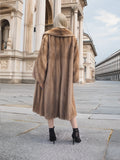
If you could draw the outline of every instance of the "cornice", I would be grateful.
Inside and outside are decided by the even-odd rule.
[[[115,57],[119,55],[120,57],[120,50],[117,51],[102,61],[100,63],[96,64],[96,67],[106,62]]]

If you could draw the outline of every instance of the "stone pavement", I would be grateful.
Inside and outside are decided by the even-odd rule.
[[[82,139],[81,143],[72,144],[72,128],[69,121],[62,120],[58,118],[55,118],[55,129],[57,140],[55,144],[49,141],[49,137],[48,126],[47,122],[45,118],[33,112],[32,111],[32,107],[34,91],[35,84],[0,84],[0,160],[47,160],[51,159],[56,160],[120,160],[120,82],[114,81],[96,81],[95,83],[83,84],[74,84],[74,92],[77,109],[77,120],[81,138]]]

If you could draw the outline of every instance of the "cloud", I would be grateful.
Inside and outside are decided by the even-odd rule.
[[[118,32],[119,29],[118,26],[114,26],[116,27],[109,28],[108,31],[109,33],[113,33]]]
[[[118,41],[119,40],[120,42],[120,36],[116,36],[114,37],[110,37],[109,40],[114,41]]]
[[[97,34],[97,36],[101,37],[105,37],[112,36],[112,35],[117,36],[120,31],[120,18],[116,15],[106,11],[107,10],[99,10],[98,13],[98,15],[93,18],[97,20],[98,20],[99,23],[98,24],[95,20],[95,22],[99,31]]]
[[[99,13],[99,15],[94,17],[97,21],[98,20],[102,22],[107,26],[114,26],[118,24],[120,22],[120,18],[114,14],[108,12],[104,10],[101,10],[97,13]]]
[[[117,36],[119,32],[120,32],[119,27],[115,26],[116,27],[107,27],[99,26],[98,28],[97,26],[96,36],[101,37],[107,37],[110,36],[108,37],[115,35],[113,36]],[[98,33],[98,31],[99,31],[99,32]]]

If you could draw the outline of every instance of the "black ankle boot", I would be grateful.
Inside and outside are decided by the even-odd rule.
[[[75,142],[80,143],[81,141],[78,128],[73,128],[72,139],[73,137],[73,145],[74,143]]]
[[[49,140],[54,142],[52,143],[54,144],[56,140],[56,136],[54,130],[55,126],[52,127],[54,128],[49,128]]]

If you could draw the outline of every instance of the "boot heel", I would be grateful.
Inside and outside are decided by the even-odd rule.
[[[49,140],[53,142],[53,144],[55,144],[56,138],[55,132],[54,129],[55,127],[51,128],[49,128]]]
[[[80,143],[81,141],[78,128],[73,128],[72,139],[73,137],[73,145],[74,143],[75,142]]]

